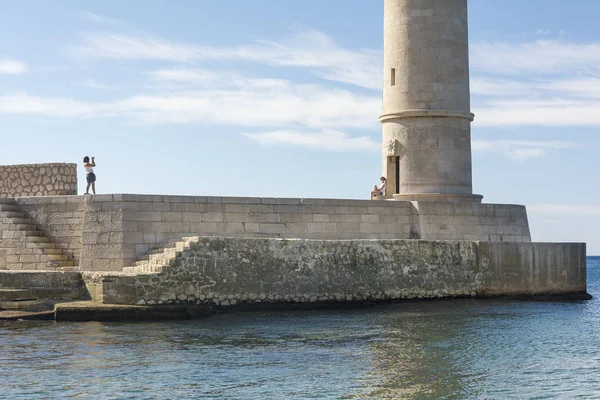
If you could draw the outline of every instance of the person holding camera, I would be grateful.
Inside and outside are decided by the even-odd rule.
[[[96,194],[95,185],[96,180],[96,176],[94,172],[94,168],[96,165],[95,161],[95,157],[91,157],[91,163],[89,157],[85,156],[83,160],[86,173],[87,186],[85,194],[88,195],[90,187],[91,185],[93,194]]]

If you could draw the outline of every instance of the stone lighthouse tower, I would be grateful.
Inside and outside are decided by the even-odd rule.
[[[388,180],[387,196],[400,200],[425,200],[460,202],[465,201],[480,202],[483,197],[472,193],[471,145],[470,126],[474,116],[470,111],[467,0],[384,0],[384,68],[383,115],[379,118],[383,126],[383,174]]]

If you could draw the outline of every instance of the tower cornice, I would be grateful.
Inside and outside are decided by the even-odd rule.
[[[385,114],[381,115],[379,119],[381,123],[391,120],[408,118],[429,117],[463,118],[473,122],[474,118],[474,114],[450,110],[443,110],[421,109],[414,109],[412,110],[406,110],[398,112]]]

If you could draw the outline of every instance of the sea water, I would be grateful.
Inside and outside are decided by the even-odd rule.
[[[520,399],[600,399],[600,258],[589,257],[588,262],[588,290],[596,299],[585,302],[544,302],[489,300],[454,300],[398,303],[354,310],[299,312],[265,312],[226,314],[192,321],[144,323],[59,323],[38,321],[0,322],[0,399],[76,398],[87,399]]]

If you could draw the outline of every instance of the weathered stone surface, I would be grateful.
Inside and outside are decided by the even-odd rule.
[[[219,306],[248,303],[313,303],[317,302],[387,300],[468,296],[523,295],[585,293],[585,244],[571,244],[448,242],[403,240],[364,240],[332,241],[289,239],[258,239],[201,237],[188,239],[183,249],[170,258],[163,259],[165,265],[157,269],[160,273],[83,273],[84,280],[97,300],[107,303],[124,304],[172,304],[189,303]]]
[[[77,195],[77,177],[76,164],[58,163],[60,164],[36,164],[0,166],[0,198],[14,197],[35,196]]]

